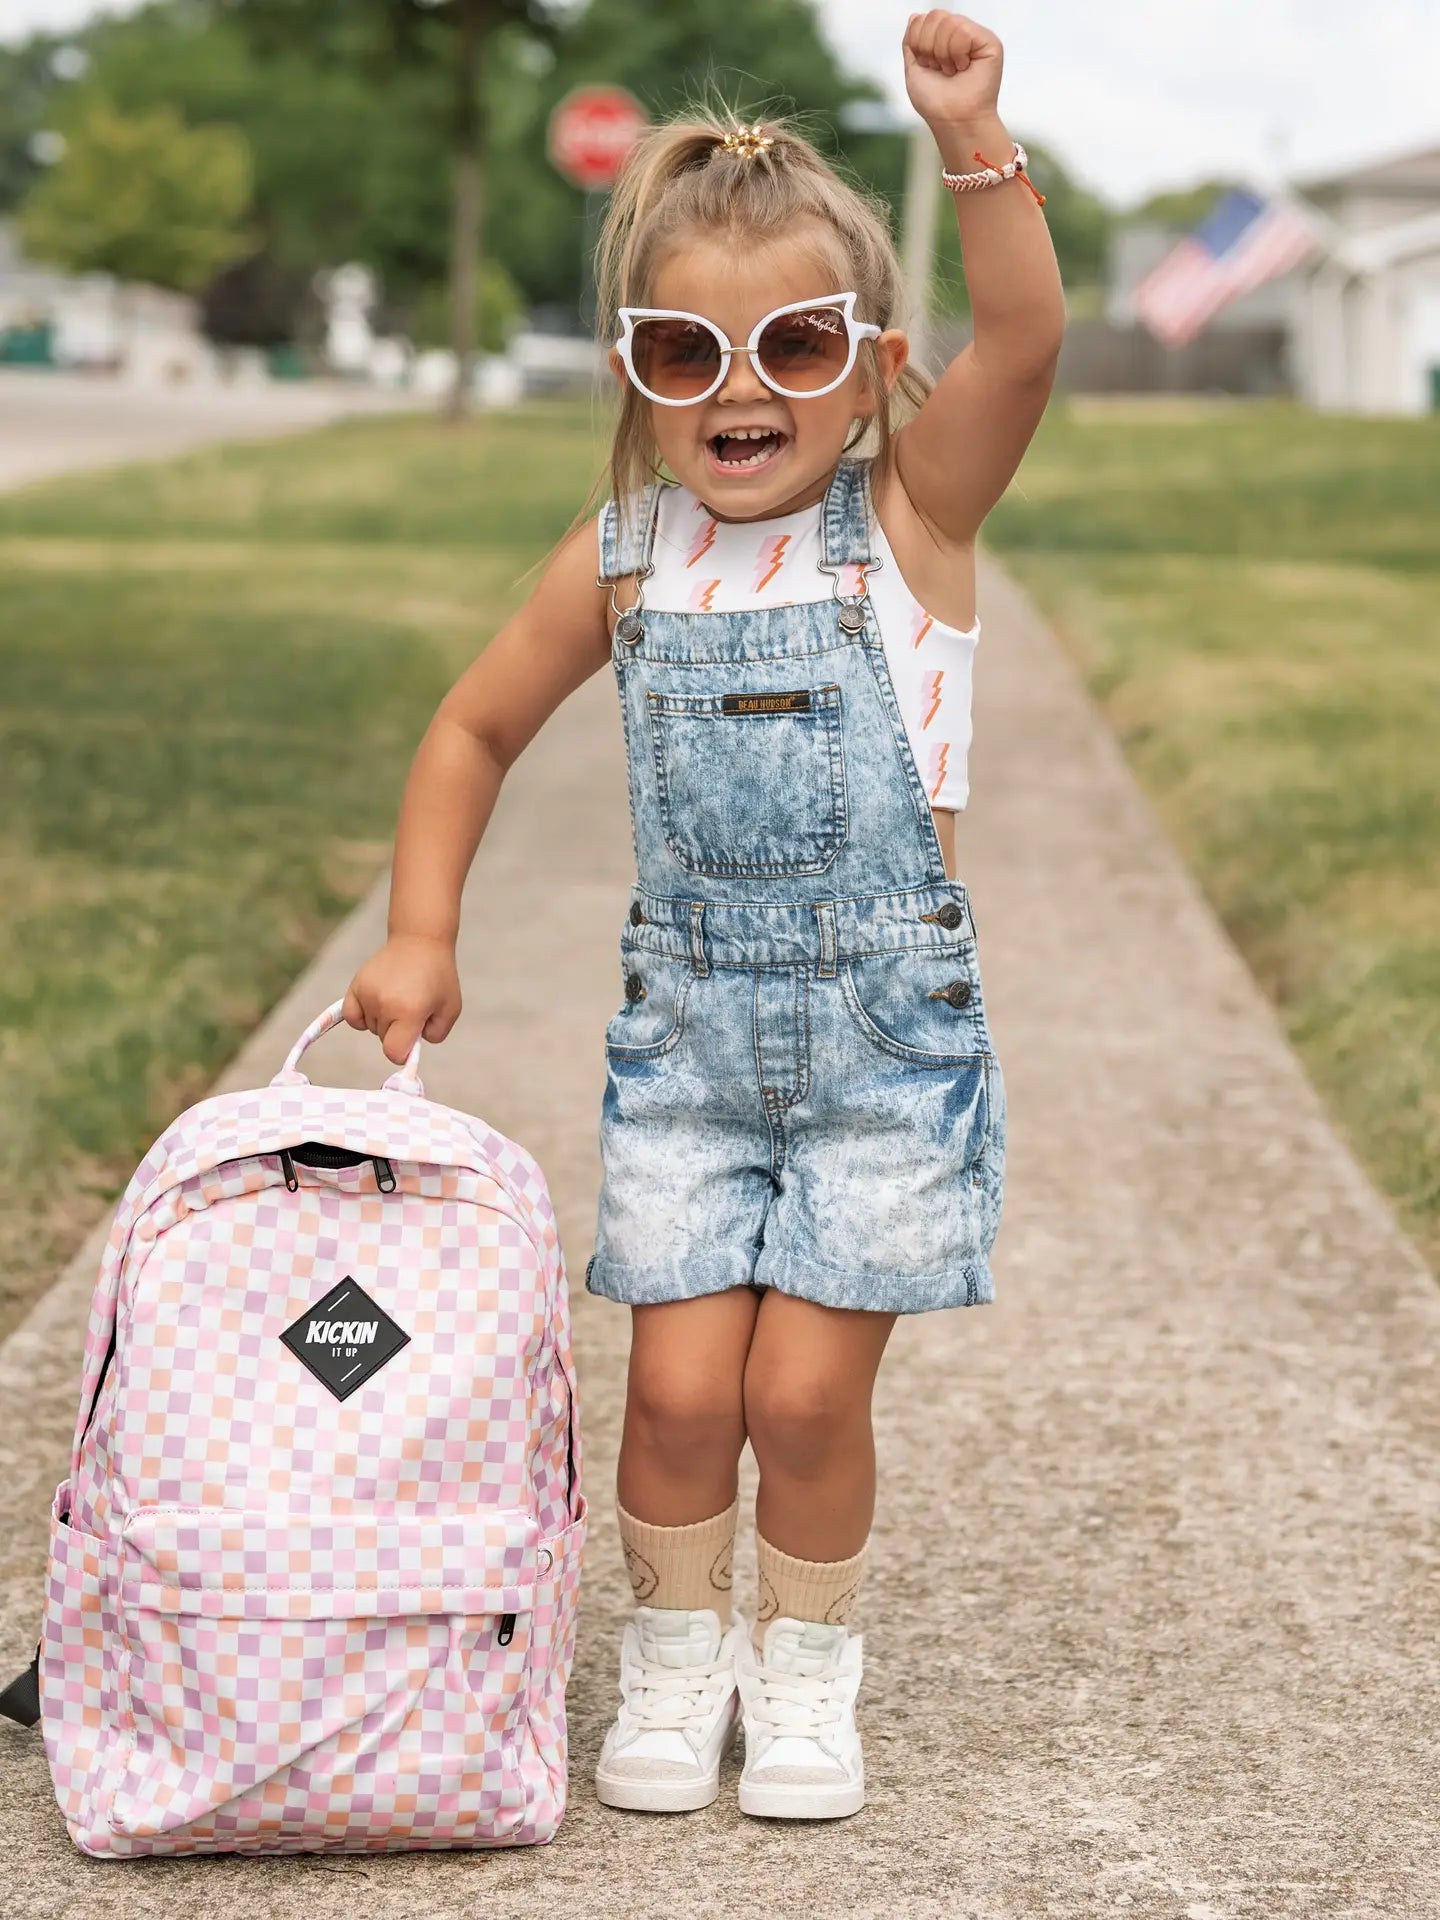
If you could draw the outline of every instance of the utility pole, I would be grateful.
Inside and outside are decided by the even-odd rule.
[[[609,192],[589,185],[584,191],[583,212],[582,284],[579,302],[579,318],[586,331],[593,332],[597,323],[595,267],[595,253]]]
[[[938,196],[941,188],[940,163],[933,136],[927,124],[917,118],[910,130],[904,210],[902,256],[910,321],[910,359],[923,367],[930,349],[929,296],[935,255]]]
[[[888,102],[858,101],[848,103],[840,115],[840,125],[848,131],[900,135],[908,140],[906,177],[901,218],[901,254],[905,292],[905,313],[896,320],[909,334],[911,362],[923,365],[930,346],[930,291],[935,253],[940,161],[927,123],[912,113],[899,114]]]

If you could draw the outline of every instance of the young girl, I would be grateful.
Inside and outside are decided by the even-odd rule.
[[[988,1302],[1006,1145],[1004,1085],[984,1013],[970,900],[954,872],[953,813],[965,804],[976,533],[1016,467],[1047,403],[1064,323],[1063,299],[1044,215],[996,107],[1003,52],[994,34],[965,17],[934,9],[911,17],[902,40],[907,90],[952,171],[975,339],[934,383],[906,364],[900,272],[881,204],[840,179],[813,147],[777,122],[741,128],[708,111],[647,129],[614,188],[596,263],[600,309],[621,398],[603,509],[567,534],[533,593],[448,694],[415,757],[397,831],[387,945],[354,976],[345,1011],[401,1062],[418,1034],[443,1040],[461,1008],[454,953],[462,884],[506,770],[561,700],[607,661],[619,679],[637,873],[619,943],[623,999],[605,1029],[607,1077],[598,1133],[604,1175],[587,1290],[631,1305],[632,1339],[616,1506],[635,1603],[620,1644],[621,1707],[598,1758],[596,1792],[611,1806],[681,1811],[713,1802],[727,1739],[744,1722],[740,1808],[755,1815],[831,1818],[864,1804],[856,1710],[862,1636],[850,1630],[875,1501],[872,1383],[896,1314]],[[748,1437],[758,1462],[758,1603],[753,1624],[730,1602],[739,1454]],[[659,484],[656,453],[679,483]],[[919,408],[896,426],[897,399]]]

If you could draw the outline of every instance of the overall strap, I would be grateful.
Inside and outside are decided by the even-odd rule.
[[[872,539],[874,512],[870,489],[870,460],[851,456],[840,460],[824,499],[821,520],[823,563],[826,568],[836,568],[853,563],[868,566],[875,557]]]
[[[626,496],[623,505],[629,510],[622,513],[622,503],[613,496],[605,501],[600,516],[601,580],[610,581],[648,570],[654,538],[662,483],[658,478]]]

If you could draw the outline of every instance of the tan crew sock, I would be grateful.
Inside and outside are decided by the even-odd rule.
[[[759,1601],[751,1635],[757,1653],[763,1650],[763,1634],[769,1621],[781,1616],[826,1623],[848,1625],[857,1598],[868,1542],[851,1558],[829,1562],[811,1561],[785,1554],[762,1536],[757,1526],[756,1541],[759,1578]]]
[[[712,1517],[690,1524],[669,1526],[641,1521],[616,1502],[624,1558],[637,1604],[671,1609],[714,1608],[724,1629],[729,1627],[732,1618],[733,1548],[739,1505],[738,1493],[728,1508]]]

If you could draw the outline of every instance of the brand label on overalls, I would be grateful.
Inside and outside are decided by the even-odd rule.
[[[281,1333],[280,1339],[336,1398],[342,1401],[367,1381],[409,1341],[410,1336],[376,1305],[352,1277],[348,1277]]]
[[[726,713],[760,713],[808,710],[811,706],[811,692],[807,689],[792,691],[771,693],[737,693],[722,695],[722,711]]]

